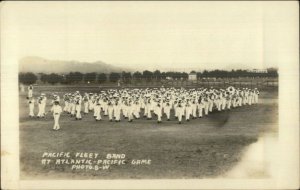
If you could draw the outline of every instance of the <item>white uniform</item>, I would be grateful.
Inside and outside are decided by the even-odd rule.
[[[32,97],[32,99],[28,101],[29,107],[29,115],[30,117],[34,117],[34,103],[35,101]]]
[[[170,115],[171,105],[168,103],[166,103],[163,108],[163,110],[167,117],[167,120],[170,120]]]
[[[91,112],[94,108],[94,103],[91,97],[88,101],[89,109]]]
[[[115,104],[113,107],[114,111],[113,114],[114,112],[114,116],[116,121],[120,121],[121,107],[119,104]]]
[[[42,100],[42,106],[41,104],[42,108],[41,106],[42,110],[42,116],[45,116],[45,110],[47,99],[47,98],[45,95]]]
[[[139,103],[135,103],[133,106],[134,111],[133,112],[134,116],[138,119],[140,118],[140,108],[141,108]]]
[[[178,103],[176,102],[175,101],[173,105],[174,109],[175,118],[178,118],[178,108],[177,110]]]
[[[60,129],[59,122],[60,115],[62,111],[62,109],[60,105],[53,105],[52,109],[50,110],[53,112],[54,120],[54,124],[53,128],[54,130],[58,130]]]
[[[144,106],[146,106],[145,109],[147,113],[147,119],[151,119],[152,118],[151,109],[151,103],[147,102],[148,103]]]
[[[33,95],[33,88],[34,87],[30,86],[28,88],[28,96],[30,99]]]
[[[76,107],[75,103],[76,105],[75,100],[71,100],[73,101],[70,103],[71,109],[71,115],[72,117],[75,116],[76,111]]]
[[[197,106],[196,102],[192,102],[191,107],[192,111],[191,109],[193,118],[196,118],[197,116],[196,111],[197,113]]]
[[[38,100],[37,104],[38,102],[38,112],[37,117],[43,117],[44,115],[43,114],[43,110],[42,112],[43,108],[42,101],[42,97],[39,97]]]
[[[162,112],[162,106],[161,105],[157,105],[155,109],[155,113],[156,113],[158,118],[158,122],[161,122]]]
[[[180,124],[182,120],[182,116],[184,115],[184,107],[183,106],[179,106],[179,104],[176,108],[177,112],[178,120]]]
[[[216,105],[218,111],[221,111],[222,101],[222,95],[218,95],[215,101]]]
[[[128,116],[128,112],[127,105],[124,103],[126,102],[122,102],[121,104],[121,108],[123,115],[124,118],[127,118]]]
[[[75,105],[76,115],[76,119],[82,119],[81,114],[81,102],[79,99],[78,101]]]
[[[203,115],[204,103],[204,99],[202,98],[201,98],[199,103],[198,101],[198,106],[197,104],[199,117],[200,119]]]
[[[231,95],[228,95],[226,98],[227,109],[231,109],[231,101],[232,103],[231,99]]]
[[[65,105],[63,111],[68,112],[69,103],[67,99],[65,99],[64,102]]]
[[[224,94],[223,94],[221,99],[222,103],[222,110],[225,110],[226,106],[226,101],[227,103],[226,99],[226,95]]]
[[[209,112],[212,112],[213,107],[214,103],[214,97],[210,97],[208,100],[209,108]]]
[[[254,97],[254,103],[257,104],[258,102],[259,91],[256,89],[255,88]]]
[[[209,103],[207,99],[206,99],[202,102],[204,103],[204,107],[205,115],[208,115],[209,109]]]
[[[185,117],[188,122],[190,120],[190,116],[192,112],[192,109],[190,103],[187,103],[185,106]]]
[[[132,121],[133,119],[133,107],[130,103],[127,107],[126,105],[127,113],[128,121]]]
[[[243,96],[244,94],[243,99],[243,105],[247,105],[246,104],[248,101],[248,92],[244,91],[244,92]]]
[[[108,105],[107,101],[103,101],[102,105],[101,103],[104,113],[104,116],[107,116],[108,114]]]
[[[95,116],[97,121],[101,120],[102,119],[101,116],[101,105],[100,104],[96,104],[94,107],[94,116]]]
[[[109,103],[107,110],[108,108],[108,112],[109,120],[112,121],[113,119],[113,112],[114,108],[112,102],[110,105]]]
[[[237,98],[234,96],[233,95],[231,103],[233,108],[235,108],[237,105]]]
[[[240,106],[238,107],[242,106],[242,98],[240,94],[239,94],[237,98],[237,106]]]
[[[83,99],[84,103],[84,112],[85,114],[89,113],[89,100],[87,96],[86,95]]]

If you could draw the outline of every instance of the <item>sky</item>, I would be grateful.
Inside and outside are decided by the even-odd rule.
[[[151,2],[142,1],[114,2],[64,2],[8,2],[2,6],[3,11],[1,15],[5,21],[2,25],[3,31],[7,28],[14,32],[14,36],[17,46],[19,59],[26,56],[37,56],[53,60],[73,60],[87,62],[103,61],[108,64],[130,68],[157,69],[213,69],[250,68],[263,69],[269,67],[278,67],[280,60],[276,59],[276,52],[283,51],[280,46],[286,34],[286,28],[293,27],[295,11],[298,5],[293,2],[219,2],[198,2],[194,1],[184,2],[155,1]]]

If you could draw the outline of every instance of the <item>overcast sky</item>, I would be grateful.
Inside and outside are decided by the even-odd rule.
[[[256,68],[277,67],[280,60],[276,60],[276,52],[282,51],[281,46],[286,35],[286,28],[293,27],[295,11],[298,7],[297,2],[194,2],[160,2],[156,1],[152,2],[65,2],[20,2],[16,3],[10,2],[6,6],[2,15],[11,22],[4,23],[3,27],[12,27],[16,33],[16,40],[18,44],[18,54],[19,58],[26,56],[39,56],[47,59],[62,60],[72,60],[92,62],[100,60],[109,64],[124,66],[127,65],[132,68],[161,69],[189,68],[210,69],[241,68]]]

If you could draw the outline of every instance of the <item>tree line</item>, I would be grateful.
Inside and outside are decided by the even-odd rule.
[[[110,82],[114,83],[120,81],[127,83],[133,80],[137,80],[138,81],[142,80],[146,81],[157,80],[187,80],[189,77],[189,73],[183,72],[162,72],[158,70],[152,72],[148,70],[144,70],[143,72],[137,72],[139,71],[133,73],[124,71],[120,73],[114,72],[108,73],[110,74],[92,72],[92,73],[71,72],[66,74],[61,74],[53,73],[49,74],[41,73],[35,74],[30,72],[24,73],[19,73],[19,82],[25,84],[34,84],[39,79],[42,83],[56,84],[58,83],[65,84],[82,83],[80,82],[89,83],[100,83]],[[205,70],[202,72],[190,71],[197,76],[197,79],[206,78],[228,78],[251,77],[270,77],[274,78],[278,77],[278,73],[277,69],[270,68],[264,73],[257,73],[252,71],[244,70],[233,70],[229,71],[223,70],[210,70],[212,71]]]

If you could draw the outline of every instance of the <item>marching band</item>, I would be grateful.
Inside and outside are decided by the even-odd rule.
[[[142,115],[150,121],[155,114],[158,123],[161,123],[164,118],[169,122],[171,118],[171,110],[174,110],[174,115],[180,125],[184,117],[187,122],[191,119],[201,118],[205,115],[207,115],[215,110],[217,111],[228,110],[245,105],[257,104],[258,100],[259,92],[257,88],[252,89],[246,88],[238,89],[240,88],[229,87],[226,89],[204,88],[193,89],[177,88],[163,88],[127,89],[113,89],[103,90],[99,93],[85,93],[82,95],[78,90],[74,93],[67,93],[63,95],[63,101],[57,94],[53,94],[51,103],[53,106],[51,110],[54,112],[55,124],[54,129],[59,130],[58,118],[62,111],[66,113],[78,120],[82,119],[81,111],[85,115],[92,112],[96,121],[101,121],[103,116],[108,116],[109,121],[120,122],[123,118],[131,122],[135,119],[140,119]],[[44,117],[47,98],[43,92],[37,99],[38,107],[38,112],[37,117]],[[34,118],[34,105],[35,101],[33,97],[28,97],[29,111],[29,116]],[[63,102],[63,109],[59,104]]]

